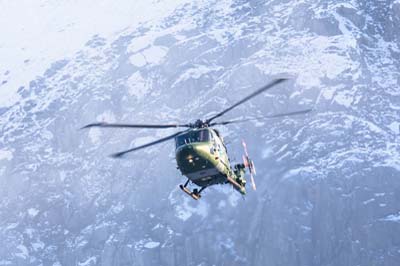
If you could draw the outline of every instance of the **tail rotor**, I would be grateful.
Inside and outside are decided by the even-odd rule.
[[[251,182],[253,190],[256,190],[256,186],[255,182],[254,177],[256,174],[256,169],[254,163],[249,157],[247,146],[244,140],[242,140],[242,146],[243,144],[245,154],[242,156],[245,167],[248,168],[250,174],[251,180]]]

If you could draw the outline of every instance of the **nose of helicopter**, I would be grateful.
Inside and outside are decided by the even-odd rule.
[[[199,150],[200,150],[198,146],[196,145],[185,145],[177,149],[176,153],[176,157],[177,161],[186,161],[190,163],[193,163],[195,160],[198,161],[200,157]]]
[[[207,168],[208,162],[206,154],[204,145],[198,144],[189,144],[178,148],[176,151],[176,157],[177,163],[179,168],[184,174],[201,170]]]

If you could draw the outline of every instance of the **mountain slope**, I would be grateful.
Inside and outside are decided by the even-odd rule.
[[[391,1],[368,2],[322,1],[268,1],[181,1],[170,14],[124,28],[114,37],[95,35],[73,55],[55,61],[48,55],[51,66],[38,77],[18,89],[18,102],[0,108],[0,265],[372,265],[398,265],[400,258],[400,210],[397,203],[400,196],[400,147],[399,32],[398,28],[400,3]],[[173,144],[161,144],[118,161],[106,157],[110,153],[170,134],[174,130],[77,130],[83,125],[93,121],[186,122],[205,117],[220,110],[276,77],[289,77],[290,81],[231,112],[227,118],[267,114],[314,107],[315,111],[307,116],[285,118],[221,128],[232,156],[239,160],[241,156],[240,139],[245,138],[256,164],[258,189],[243,200],[227,186],[207,189],[201,201],[193,202],[176,187],[185,181],[175,168]]]

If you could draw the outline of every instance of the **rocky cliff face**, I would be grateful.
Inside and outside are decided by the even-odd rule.
[[[183,1],[170,15],[125,29],[113,39],[95,35],[73,56],[56,61],[40,76],[18,90],[19,102],[0,108],[0,265],[319,265],[400,265],[400,62],[400,1],[227,1]],[[240,139],[245,138],[258,170],[256,192],[250,191],[244,200],[229,187],[217,186],[206,190],[202,199],[197,203],[182,193],[176,186],[185,181],[175,168],[173,143],[162,144],[119,160],[109,159],[107,154],[170,134],[174,130],[77,130],[91,121],[185,122],[204,117],[222,109],[277,76],[291,77],[289,81],[228,114],[229,118],[285,112],[313,106],[316,111],[305,116],[278,119],[221,128],[233,158],[241,159]],[[2,78],[5,85],[9,74],[5,71]]]

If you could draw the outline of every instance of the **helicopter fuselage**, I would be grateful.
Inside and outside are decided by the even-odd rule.
[[[200,187],[204,187],[216,184],[221,184],[226,183],[227,177],[233,175],[233,173],[227,151],[222,138],[217,130],[210,128],[201,128],[197,129],[193,129],[180,135],[175,138],[176,148],[176,159],[178,167],[182,174],[186,176],[191,181]]]

